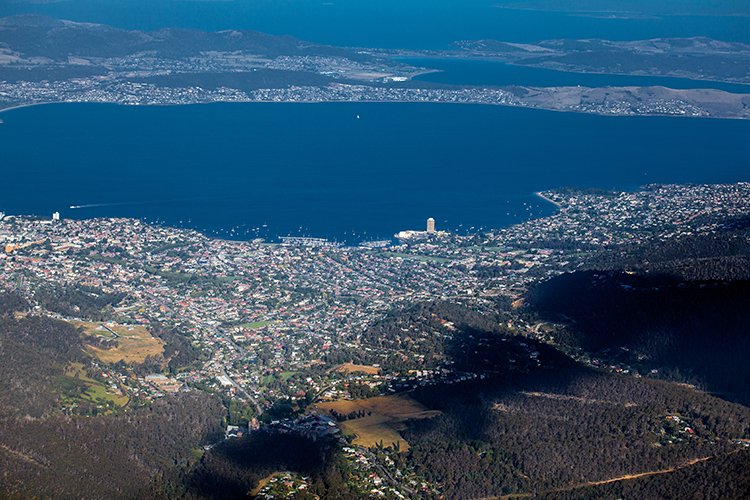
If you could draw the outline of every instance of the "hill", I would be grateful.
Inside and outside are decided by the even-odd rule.
[[[534,340],[508,324],[508,313],[487,314],[455,304],[433,302],[398,311],[366,331],[361,338],[374,349],[358,353],[361,360],[378,361],[385,367],[407,369],[420,363],[423,370],[446,366],[465,374],[451,383],[435,382],[416,387],[409,395],[431,413],[433,418],[409,421],[400,432],[409,446],[405,459],[418,473],[440,487],[447,498],[476,498],[504,495],[565,495],[574,497],[579,492],[618,491],[619,478],[637,476],[643,487],[634,490],[649,498],[664,490],[667,479],[655,475],[679,474],[688,489],[712,487],[704,491],[724,492],[726,498],[735,498],[745,485],[742,477],[726,476],[712,462],[750,465],[750,458],[742,441],[750,431],[750,409],[676,382],[614,374],[578,363],[552,346]],[[404,358],[406,352],[419,352],[425,356]],[[691,467],[700,472],[690,480]]]
[[[124,30],[106,25],[59,20],[35,15],[20,15],[0,19],[0,39],[10,45],[13,50],[27,57],[39,56],[67,62],[69,56],[104,58],[125,56],[133,54],[178,58],[199,54],[206,51],[245,51],[258,55],[271,56],[280,55],[350,55],[354,57],[353,52],[333,47],[303,42],[288,36],[278,36],[252,31],[238,31],[232,30],[213,32],[170,28],[151,32]]]
[[[750,353],[750,340],[745,313],[750,307],[750,247],[745,221],[731,221],[710,234],[688,236],[634,246],[621,246],[601,253],[585,264],[589,270],[565,274],[542,283],[532,289],[528,297],[529,311],[543,320],[556,322],[564,327],[555,334],[555,341],[568,348],[582,351],[607,364],[620,363],[642,373],[689,382],[727,397],[750,405],[750,373],[746,361]]]
[[[93,498],[152,497],[182,490],[184,482],[180,477],[196,463],[195,449],[214,440],[220,435],[225,409],[218,399],[201,392],[183,392],[137,408],[113,410],[123,401],[112,393],[112,382],[104,379],[95,359],[85,353],[82,332],[68,323],[42,316],[25,316],[25,301],[11,293],[0,295],[0,455],[0,497]]]
[[[410,445],[408,461],[423,476],[441,487],[448,498],[473,498],[507,494],[531,494],[578,488],[580,484],[681,467],[696,460],[722,460],[736,453],[738,459],[750,465],[750,454],[739,454],[750,428],[750,409],[673,382],[613,374],[578,364],[554,348],[507,330],[463,329],[460,312],[432,305],[432,313],[457,325],[445,352],[447,366],[457,366],[478,376],[463,382],[428,385],[415,389],[410,395],[427,409],[440,413],[430,419],[411,422],[401,434]],[[742,486],[741,479],[722,476],[719,470],[708,468],[695,486],[711,481],[717,490],[731,492]]]

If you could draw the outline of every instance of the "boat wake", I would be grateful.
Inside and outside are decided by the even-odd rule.
[[[73,205],[69,205],[69,209],[73,210],[105,207],[126,206],[147,205],[152,204],[171,203],[187,201],[190,200],[177,199],[179,200],[159,200],[137,201],[116,202],[106,203],[97,203]]]
[[[139,203],[129,202],[121,202],[119,203],[101,203],[89,204],[73,205],[69,206],[69,209],[81,209],[94,208],[103,207],[116,206],[133,205]]]

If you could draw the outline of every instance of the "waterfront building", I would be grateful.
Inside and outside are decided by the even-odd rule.
[[[431,217],[427,219],[427,223],[426,232],[429,234],[433,234],[436,232],[435,227],[435,219]]]

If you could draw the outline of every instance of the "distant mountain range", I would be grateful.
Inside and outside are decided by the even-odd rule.
[[[37,15],[20,15],[0,19],[0,29],[3,45],[28,57],[45,57],[57,62],[68,62],[68,56],[101,58],[120,57],[135,54],[180,58],[194,55],[207,51],[239,51],[268,56],[287,55],[323,55],[348,57],[359,60],[372,59],[352,51],[329,46],[303,42],[292,37],[271,35],[254,31],[239,31],[231,30],[215,32],[169,28],[151,32],[124,30],[105,25],[59,20]]]

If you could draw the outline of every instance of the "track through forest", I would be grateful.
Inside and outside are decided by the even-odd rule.
[[[590,481],[569,486],[566,486],[543,491],[542,494],[551,494],[565,492],[587,487],[598,486],[624,481],[632,480],[652,476],[668,474],[690,467],[694,465],[715,459],[718,456],[708,456],[693,459],[676,466],[670,468],[624,475],[604,480],[596,481]],[[481,500],[508,500],[520,498],[528,498],[534,496],[536,493],[518,493],[497,497],[491,497]],[[728,453],[728,455],[738,452],[735,450]]]

